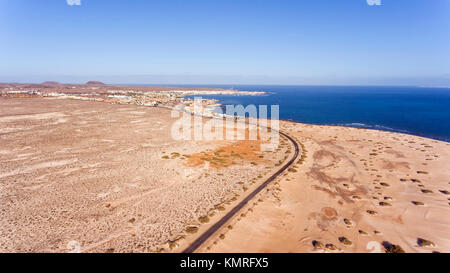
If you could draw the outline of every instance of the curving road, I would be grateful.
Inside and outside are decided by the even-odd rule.
[[[288,162],[281,168],[253,191],[243,200],[238,204],[218,221],[208,229],[186,248],[182,253],[192,253],[197,249],[208,239],[217,231],[224,225],[238,212],[254,197],[270,183],[280,175],[284,171],[297,159],[299,152],[299,148],[297,143],[288,135],[280,131],[279,134],[284,136],[292,142],[294,146],[295,150],[294,155],[289,162]]]

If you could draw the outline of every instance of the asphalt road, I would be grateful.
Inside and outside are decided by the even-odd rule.
[[[270,183],[274,180],[286,170],[297,158],[299,154],[299,148],[297,143],[288,135],[282,132],[278,132],[284,136],[291,141],[294,146],[295,150],[294,155],[291,160],[284,165],[275,173],[253,191],[244,199],[212,226],[208,229],[202,234],[181,253],[192,253],[197,249],[217,231],[221,228],[237,213],[254,197]]]

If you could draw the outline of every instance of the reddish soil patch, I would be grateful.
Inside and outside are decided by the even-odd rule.
[[[207,162],[209,162],[210,166],[216,168],[223,168],[244,161],[251,162],[255,164],[264,160],[261,156],[260,147],[261,141],[257,140],[242,140],[228,145],[222,146],[215,150],[189,155],[189,159],[187,160],[186,165],[192,167],[203,166]]]

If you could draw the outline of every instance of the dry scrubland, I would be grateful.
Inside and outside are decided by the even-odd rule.
[[[450,252],[450,143],[442,142],[409,135],[369,130],[331,126],[315,126],[282,121],[281,129],[296,139],[303,147],[303,153],[296,166],[279,179],[270,190],[259,197],[259,201],[249,205],[243,213],[244,217],[237,218],[198,251],[225,252],[376,252]]]
[[[170,117],[170,111],[165,109],[68,100],[28,99],[0,99],[0,252],[62,252],[72,250],[71,240],[78,242],[83,252],[122,252],[179,251],[178,245],[185,237],[194,236],[200,225],[213,219],[215,214],[225,210],[254,183],[286,157],[286,147],[275,152],[259,152],[259,141],[210,142],[202,141],[173,141],[170,134],[172,124],[175,120]]]
[[[117,252],[180,251],[265,179],[273,173],[293,154],[291,144],[281,137],[281,146],[274,152],[259,151],[260,141],[174,141],[169,133],[174,120],[167,109],[67,100],[34,99],[0,99],[0,252],[63,252],[71,250],[71,241],[79,242],[83,252]],[[199,249],[204,252],[366,252],[372,251],[401,252],[450,252],[450,144],[414,136],[370,130],[329,126],[317,126],[281,121],[281,129],[296,139],[302,148],[301,155],[294,165],[260,194]]]

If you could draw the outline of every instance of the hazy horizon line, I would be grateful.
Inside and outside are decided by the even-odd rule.
[[[276,76],[254,75],[166,75],[147,74],[137,75],[49,75],[0,75],[0,82],[5,83],[41,83],[47,81],[53,81],[66,84],[83,84],[89,81],[100,81],[112,85],[269,85],[292,86],[398,86],[415,86],[438,87],[446,87],[450,86],[450,74],[444,74],[437,76],[406,76],[378,77],[361,76],[345,77],[334,75],[318,77],[302,76]]]
[[[428,88],[450,88],[450,85],[428,85],[406,84],[339,84],[293,84],[271,83],[263,83],[265,84],[257,83],[115,83],[100,81],[106,85],[115,86],[164,86],[168,87],[172,86],[177,87],[215,87],[215,86],[223,88],[223,86],[231,86],[230,88],[235,85],[238,86],[297,86],[305,86],[303,87],[313,86],[334,87],[332,86],[343,87],[405,87]],[[36,82],[21,81],[21,82],[14,81],[10,82],[0,81],[0,84],[41,84],[45,82],[56,82],[60,84],[67,85],[83,85],[90,81],[99,81],[94,79],[83,82],[63,82],[51,80]]]

